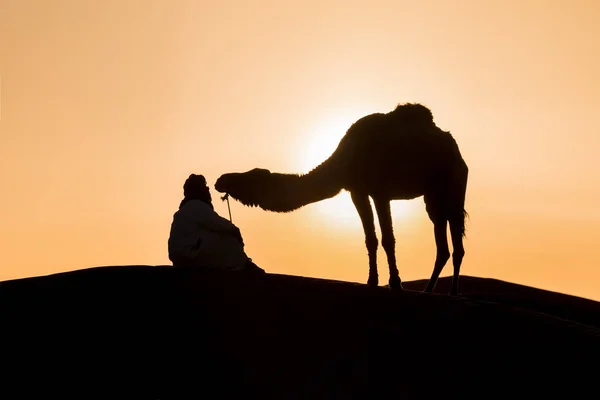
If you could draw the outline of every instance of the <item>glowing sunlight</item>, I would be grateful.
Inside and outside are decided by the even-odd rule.
[[[355,115],[350,113],[334,115],[316,122],[308,131],[310,136],[304,139],[300,147],[304,150],[298,153],[303,157],[298,160],[302,172],[307,172],[314,168],[330,157],[337,147],[339,142],[353,122],[362,116],[359,112]],[[361,227],[361,222],[348,191],[343,191],[334,198],[325,200],[309,206],[319,218],[326,217],[335,226],[346,228],[353,226]],[[421,205],[414,201],[393,201],[391,205],[392,213],[394,219],[400,218],[405,219],[411,214],[415,207]]]
[[[329,158],[353,123],[369,114],[391,112],[399,104],[418,103],[430,109],[436,126],[451,133],[468,168],[465,207],[467,211],[464,273],[600,300],[600,245],[600,184],[600,137],[597,118],[600,101],[600,1],[417,1],[343,2],[307,0],[302,2],[252,1],[220,2],[194,1],[0,1],[0,72],[2,83],[0,123],[0,240],[0,281],[110,265],[172,265],[167,245],[174,214],[183,198],[183,184],[192,172],[207,178],[217,214],[229,220],[229,207],[213,186],[222,174],[264,168],[276,173],[307,173]],[[368,258],[362,224],[348,192],[343,191],[333,198],[313,203],[289,213],[276,213],[230,200],[232,218],[248,244],[248,254],[270,273],[367,283]],[[400,274],[403,280],[430,278],[436,252],[435,235],[422,198],[391,202]],[[381,284],[387,284],[385,251],[379,245]],[[441,277],[454,273],[450,260]]]

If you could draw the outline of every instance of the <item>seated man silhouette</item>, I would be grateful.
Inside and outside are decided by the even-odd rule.
[[[228,220],[218,215],[214,210],[211,197],[210,190],[203,175],[191,174],[183,185],[184,197],[173,217],[168,244],[169,258],[175,266],[209,268],[230,271],[248,271],[260,273],[265,273],[244,253],[244,243],[239,228]]]

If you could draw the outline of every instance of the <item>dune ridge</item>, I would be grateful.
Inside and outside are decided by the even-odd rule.
[[[42,392],[47,395],[95,397],[101,395],[153,398],[178,398],[250,396],[261,398],[388,398],[443,395],[450,398],[530,391],[537,394],[593,390],[600,351],[600,303],[496,280],[465,276],[461,281],[462,294],[458,297],[417,292],[427,281],[406,282],[403,293],[349,282],[271,274],[262,277],[179,269],[168,266],[105,266],[44,276],[0,282],[0,316],[4,349],[1,361],[4,388],[15,386],[22,395]],[[450,279],[441,278],[436,291],[445,292]]]

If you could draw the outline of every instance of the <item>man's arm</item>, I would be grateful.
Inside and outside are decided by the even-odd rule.
[[[243,245],[240,229],[228,220],[218,215],[216,212],[206,205],[203,204],[203,211],[202,215],[201,224],[207,229],[211,231],[230,236],[238,238]]]

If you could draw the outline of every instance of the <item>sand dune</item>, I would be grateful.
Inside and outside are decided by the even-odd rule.
[[[95,396],[161,398],[212,398],[238,396],[261,398],[404,398],[442,396],[449,398],[472,396],[485,398],[517,393],[556,394],[567,389],[569,395],[595,389],[600,351],[600,303],[496,280],[462,277],[460,297],[417,292],[426,281],[406,282],[404,292],[339,281],[269,274],[261,278],[178,269],[167,266],[102,267],[0,283],[0,304],[3,390],[16,389],[21,397],[36,392],[86,398]],[[445,292],[449,283],[444,277],[436,289]]]

